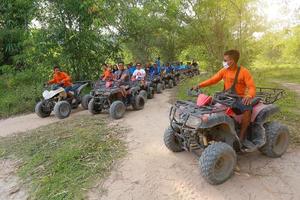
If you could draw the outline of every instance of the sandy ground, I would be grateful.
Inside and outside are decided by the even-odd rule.
[[[0,120],[0,137],[4,137],[10,135],[14,133],[23,132],[34,129],[49,124],[59,121],[59,119],[55,117],[53,113],[49,117],[45,118],[41,118],[39,117],[34,113],[31,114],[19,116]],[[86,114],[87,112],[88,111],[80,112],[84,110],[83,109],[79,107],[78,109],[74,110],[72,110],[71,116],[81,115],[82,114]]]
[[[238,164],[241,170],[235,174],[232,178],[223,184],[218,186],[212,186],[205,182],[200,175],[198,167],[198,158],[194,155],[188,152],[176,153],[171,152],[164,146],[163,139],[163,133],[169,122],[168,118],[168,114],[170,106],[169,101],[172,93],[164,90],[164,94],[156,95],[154,100],[149,100],[143,111],[128,111],[123,119],[116,121],[118,123],[122,123],[132,129],[126,135],[129,151],[128,155],[116,165],[110,176],[106,180],[99,183],[89,191],[87,198],[91,200],[101,199],[106,200],[177,200],[190,200],[194,199],[201,200],[207,199],[212,200],[236,200],[248,200],[273,199],[296,200],[300,199],[300,149],[289,149],[287,153],[282,157],[277,159],[273,159],[263,156],[258,152],[250,154],[239,155],[238,160]],[[2,160],[0,163],[0,199],[27,199],[26,192],[20,185],[22,185],[14,173],[17,166],[16,162],[8,160]],[[1,136],[6,136],[15,132],[28,130],[57,121],[54,116],[45,119],[41,119],[35,116],[35,114],[32,114],[0,121],[1,132]],[[88,113],[84,111],[72,115],[84,115]]]
[[[15,177],[15,172],[18,166],[18,162],[17,161],[7,160],[0,160],[0,199],[3,200],[26,200],[28,197],[26,191],[21,185],[22,185],[18,177],[16,175]]]
[[[164,146],[163,139],[163,134],[164,130],[168,125],[168,114],[170,105],[168,102],[171,92],[166,92],[161,95],[157,95],[154,101],[149,101],[143,112],[130,112],[121,122],[129,126],[133,129],[127,134],[127,139],[129,147],[129,153],[127,157],[116,166],[110,177],[105,181],[98,184],[89,194],[89,199],[94,200],[98,199],[109,200],[173,200],[190,200],[195,199],[199,200],[210,199],[216,200],[231,199],[243,200],[278,199],[300,199],[300,151],[295,149],[289,149],[287,153],[281,158],[273,159],[263,156],[258,152],[250,154],[239,155],[238,160],[238,164],[241,170],[234,175],[230,180],[223,184],[218,186],[214,186],[207,184],[200,175],[198,168],[198,158],[194,155],[188,152],[176,153],[171,152]]]

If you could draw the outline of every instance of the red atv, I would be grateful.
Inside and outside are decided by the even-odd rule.
[[[232,111],[235,107],[236,102],[240,100],[240,96],[224,92],[216,93],[214,97],[209,96],[199,93],[194,93],[198,98],[196,103],[189,101],[177,101],[171,108],[169,115],[170,121],[170,125],[166,130],[164,134],[164,142],[167,148],[174,152],[188,151],[196,153],[199,157],[199,163],[202,176],[211,184],[221,184],[231,177],[235,168],[237,160],[236,152],[250,152],[258,150],[267,156],[276,158],[281,156],[286,152],[289,142],[289,132],[287,127],[278,122],[270,121],[269,117],[279,111],[278,107],[272,104],[283,96],[284,91],[280,89],[262,88],[258,88],[257,96],[252,103],[253,109],[251,123],[248,129],[247,140],[253,144],[253,148],[249,149],[244,149],[238,137],[242,115],[235,115]]]

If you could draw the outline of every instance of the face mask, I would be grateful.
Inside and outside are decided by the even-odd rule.
[[[223,67],[226,69],[230,68],[229,67],[228,63],[223,61]]]

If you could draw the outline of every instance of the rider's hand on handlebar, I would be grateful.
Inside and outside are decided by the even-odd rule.
[[[251,97],[247,96],[242,99],[242,103],[245,105],[251,105],[252,99]]]
[[[194,86],[190,89],[193,90],[195,91],[200,89],[201,88],[197,85],[198,86]]]

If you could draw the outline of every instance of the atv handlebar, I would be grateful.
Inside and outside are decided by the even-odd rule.
[[[187,92],[187,95],[193,97],[198,97],[198,95],[203,93],[200,88],[196,89],[191,88],[191,90],[190,88]]]

